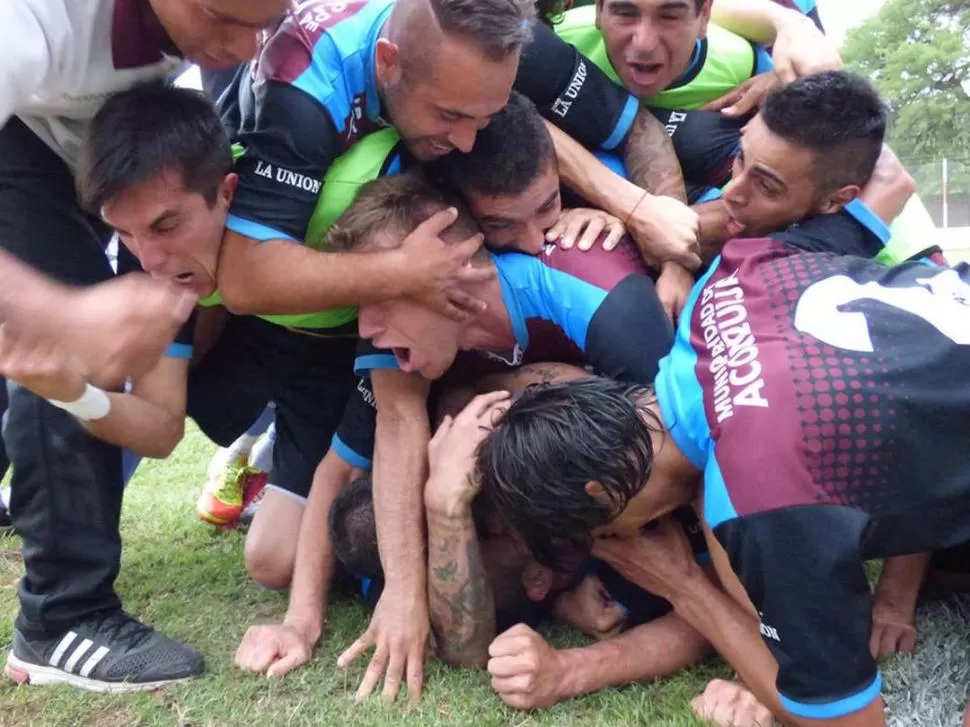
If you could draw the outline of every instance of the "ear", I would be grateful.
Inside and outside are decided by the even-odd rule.
[[[818,209],[819,213],[824,214],[832,214],[841,211],[845,206],[858,197],[862,189],[857,185],[846,185],[824,197]]]
[[[540,602],[544,600],[550,592],[553,581],[552,570],[540,565],[532,559],[525,567],[522,576],[522,582],[528,599],[533,602]]]
[[[608,502],[608,498],[605,489],[599,481],[588,481],[584,487],[585,493],[595,500],[602,502]]]
[[[396,85],[400,80],[402,72],[401,68],[400,49],[397,44],[385,38],[379,38],[376,47],[376,57],[375,70],[379,88]]]
[[[230,173],[225,176],[220,185],[219,194],[220,200],[224,202],[228,208],[231,203],[238,186],[238,175],[235,173]]]
[[[707,37],[708,25],[710,24],[713,0],[705,0],[699,11],[698,39]]]

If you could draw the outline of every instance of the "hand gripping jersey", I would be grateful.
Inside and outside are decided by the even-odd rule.
[[[173,77],[184,66],[171,40],[159,29],[148,4],[137,0],[1,0],[0,5],[0,43],[5,58],[0,67],[0,127],[13,115],[17,116],[72,168],[88,124],[103,103],[110,95],[146,81]]]
[[[882,683],[869,652],[870,594],[864,560],[944,548],[970,539],[970,473],[965,456],[970,435],[970,270],[911,263],[889,268],[857,255],[871,255],[879,241],[845,214],[821,216],[769,239],[734,240],[695,288],[683,314],[671,354],[662,363],[655,387],[662,415],[677,445],[704,474],[704,515],[761,616],[761,633],[780,665],[777,685],[787,710],[808,718],[834,717],[856,711],[878,697]]]
[[[649,385],[656,376],[658,362],[671,347],[672,331],[638,251],[629,241],[609,253],[598,246],[584,253],[577,248],[563,250],[550,244],[539,257],[510,252],[493,256],[504,301],[517,343],[511,352],[479,352],[459,357],[453,367],[465,381],[495,370],[533,362],[552,361],[585,365],[606,376]],[[351,399],[332,446],[345,460],[357,466],[369,465],[373,444],[376,403],[366,383],[361,385]],[[373,369],[398,369],[395,356],[364,341],[361,345],[355,366],[358,375],[365,376]],[[343,456],[349,448],[355,453]]]
[[[227,225],[233,231],[256,240],[281,239],[303,241],[319,196],[327,194],[325,174],[334,159],[363,137],[386,125],[376,78],[375,59],[376,45],[393,10],[393,0],[305,0],[271,37],[250,72],[241,76],[238,90],[239,142],[247,149],[236,168],[241,178]],[[546,27],[537,24],[531,42],[523,49],[515,87],[530,98],[544,115],[589,148],[615,148],[628,135],[638,108],[636,100]]]

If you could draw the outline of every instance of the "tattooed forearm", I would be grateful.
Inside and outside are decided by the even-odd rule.
[[[495,615],[491,588],[485,570],[471,514],[464,518],[438,518],[434,513],[428,512],[429,573],[428,586],[430,618],[439,658],[450,666],[465,667],[484,667],[488,658],[488,647],[495,636]]]
[[[627,179],[653,194],[673,197],[686,203],[686,192],[682,172],[671,141],[663,125],[647,110],[641,109],[638,113],[623,149]]]

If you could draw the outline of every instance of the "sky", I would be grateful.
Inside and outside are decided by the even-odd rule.
[[[878,11],[885,0],[816,0],[820,15],[827,33],[841,45],[847,30],[859,25],[870,16]]]

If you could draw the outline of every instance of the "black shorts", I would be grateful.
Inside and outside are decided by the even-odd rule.
[[[355,323],[342,329],[310,334],[289,329],[252,316],[230,316],[224,329],[214,346],[189,372],[187,412],[213,442],[226,447],[250,427],[270,401],[276,405],[276,438],[271,486],[304,500],[308,494],[315,468],[328,449],[354,383],[353,363],[356,344]]]

